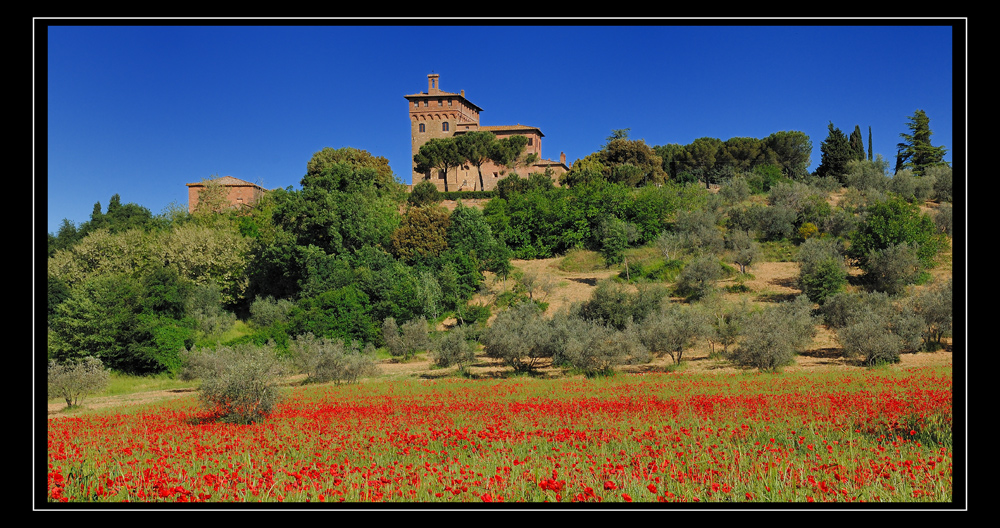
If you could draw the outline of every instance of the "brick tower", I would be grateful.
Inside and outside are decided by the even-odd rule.
[[[428,74],[428,91],[405,96],[408,102],[411,125],[411,156],[417,154],[421,146],[431,139],[452,137],[458,132],[477,130],[479,126],[479,114],[483,110],[466,99],[463,90],[459,93],[452,93],[439,90],[439,74]],[[441,189],[456,190],[461,182],[457,182],[457,171],[447,175],[447,179],[435,170],[430,179]],[[421,181],[426,175],[419,174],[411,166],[412,184]]]

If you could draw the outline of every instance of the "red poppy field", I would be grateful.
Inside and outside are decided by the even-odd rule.
[[[696,503],[917,502],[948,503],[953,500],[952,381],[951,367],[814,373],[705,375],[649,374],[597,379],[418,380],[292,388],[274,414],[261,424],[233,425],[206,421],[194,397],[132,410],[50,420],[48,426],[47,497],[52,502],[439,502],[665,502]]]

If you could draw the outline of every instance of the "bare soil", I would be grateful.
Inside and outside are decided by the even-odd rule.
[[[513,265],[522,271],[535,273],[541,282],[548,282],[552,287],[536,294],[538,299],[549,303],[547,313],[551,314],[572,303],[588,300],[598,282],[619,273],[617,269],[602,269],[586,272],[565,272],[559,269],[560,257],[527,261],[514,261]],[[753,302],[763,303],[792,298],[801,293],[796,284],[798,264],[785,262],[764,262],[754,266],[750,271],[754,278],[744,283],[751,291]],[[845,357],[832,331],[821,325],[811,346],[797,357],[794,366],[786,367],[785,371],[847,370],[861,368],[856,361]],[[382,376],[369,382],[406,378],[431,379],[456,375],[454,368],[438,369],[428,357],[422,355],[407,362],[386,360],[380,365]],[[82,403],[87,410],[146,404],[178,398],[196,396],[195,387],[138,393],[121,396],[87,398]],[[679,372],[726,374],[741,371],[724,360],[713,358],[708,344],[703,344],[685,353]],[[900,363],[889,368],[907,368],[925,366],[943,366],[953,364],[950,339],[943,350],[903,355]],[[469,370],[472,378],[497,378],[507,375],[507,368],[492,359],[482,356]],[[622,368],[628,372],[662,371],[672,367],[670,357],[665,357],[648,364]],[[65,403],[49,403],[48,418],[56,418],[73,415],[65,412]],[[475,302],[487,303],[504,285],[492,280],[491,291],[480,293]],[[562,371],[543,363],[537,374],[546,377],[562,377]],[[950,253],[945,264],[932,271],[934,275],[951,275]],[[445,321],[440,328],[450,326],[455,321]],[[293,377],[287,384],[294,384],[298,381]]]

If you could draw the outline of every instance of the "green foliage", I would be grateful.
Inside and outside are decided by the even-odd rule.
[[[319,177],[333,170],[333,166],[340,165],[351,167],[359,176],[354,183],[362,186],[370,186],[385,192],[397,193],[402,191],[401,185],[396,179],[389,165],[388,159],[381,156],[375,156],[364,150],[348,147],[337,149],[327,147],[315,153],[307,164],[307,170],[302,183],[304,188],[308,180]]]
[[[412,207],[407,210],[399,226],[391,235],[391,246],[395,255],[404,261],[412,262],[438,255],[448,247],[447,240],[447,232],[450,225],[450,217],[447,210],[439,206],[429,206],[427,207]]]
[[[492,324],[480,336],[480,341],[484,346],[484,352],[488,357],[500,360],[515,371],[521,373],[533,371],[540,359],[552,357],[553,351],[548,346],[549,327],[535,303],[520,303],[500,312]]]
[[[760,245],[752,238],[749,232],[737,230],[728,233],[726,237],[726,244],[731,253],[731,261],[736,263],[740,268],[740,273],[746,273],[746,269],[759,260],[761,255]]]
[[[441,200],[455,201],[463,199],[476,200],[488,200],[498,196],[499,195],[494,189],[489,191],[451,191],[446,193],[439,191],[438,196]]]
[[[782,303],[774,307],[755,312],[749,315],[743,328],[743,337],[729,359],[738,366],[758,369],[765,372],[775,372],[793,362],[795,354],[803,350],[808,345],[815,333],[815,321],[811,314],[811,302],[804,296],[800,296],[794,301]]]
[[[171,294],[184,286],[145,289],[143,281],[121,274],[94,277],[74,288],[69,298],[56,307],[55,314],[49,322],[50,333],[49,355],[61,362],[76,360],[86,356],[98,357],[108,368],[124,373],[139,374],[162,372],[174,367],[177,350],[183,346],[193,343],[194,320],[178,319],[177,306],[184,307],[185,299],[171,299]]]
[[[871,204],[868,208],[865,220],[854,233],[851,239],[850,256],[858,261],[859,266],[867,273],[870,269],[870,255],[904,243],[916,249],[917,256],[923,266],[930,266],[938,253],[946,247],[947,242],[943,235],[938,233],[933,221],[929,215],[921,213],[918,207],[900,198],[891,198]]]
[[[920,317],[925,326],[922,334],[925,348],[933,344],[940,347],[942,338],[951,333],[953,325],[953,298],[952,283],[950,279],[947,284],[939,287],[929,288],[923,290],[911,299],[907,308],[913,313]]]
[[[691,300],[697,300],[709,294],[714,290],[716,282],[724,277],[724,270],[717,257],[710,255],[702,255],[689,262],[681,272],[675,287],[675,294]]]
[[[831,121],[828,126],[828,138],[820,145],[822,155],[820,164],[816,170],[816,174],[821,177],[826,177],[831,176],[840,179],[843,183],[843,178],[847,170],[847,166],[850,161],[855,159],[849,140],[840,129],[835,127]]]
[[[851,160],[846,165],[842,180],[846,187],[870,193],[883,193],[889,190],[893,181],[888,174],[888,162],[878,155],[875,160]]]
[[[377,326],[371,313],[371,303],[368,295],[354,285],[348,285],[335,290],[331,290],[299,300],[289,314],[289,331],[293,336],[309,333],[322,337],[349,340],[355,339],[364,342],[374,342],[377,336]]]
[[[417,352],[428,350],[431,345],[429,334],[429,328],[426,319],[422,317],[410,320],[398,326],[395,319],[390,317],[385,319],[382,324],[381,335],[384,343],[393,357],[400,358],[405,361],[415,356]]]
[[[250,307],[250,323],[257,328],[267,328],[280,323],[287,323],[289,314],[295,305],[292,301],[285,299],[275,299],[271,296],[257,297],[252,303]]]
[[[843,290],[847,283],[847,268],[839,241],[831,238],[809,238],[803,242],[798,251],[798,260],[800,265],[799,280],[800,287],[805,295],[813,302],[823,303],[826,298]]]
[[[692,346],[696,340],[707,336],[710,330],[709,321],[703,312],[690,305],[671,303],[665,303],[658,309],[653,311],[639,323],[637,331],[641,342],[654,354],[661,356],[665,354],[670,356],[677,365],[681,363],[684,351]]]
[[[184,353],[185,370],[182,375],[188,379],[201,379],[200,398],[204,409],[210,413],[212,418],[220,422],[246,424],[262,421],[272,412],[280,397],[277,382],[286,372],[286,367],[276,356],[273,346],[244,345],[235,347],[221,346],[214,350],[199,348]]]
[[[559,319],[553,319],[552,337],[558,335],[562,338],[554,341],[555,352],[561,360],[586,376],[605,375],[612,373],[614,368],[622,364],[647,362],[650,356],[647,348],[640,338],[639,333],[634,325],[630,325],[623,329],[618,329],[593,321],[580,321],[577,325],[570,324],[571,318],[561,320],[565,328],[561,329]]]
[[[930,138],[932,134],[929,124],[929,119],[924,111],[917,109],[913,115],[908,117],[910,123],[906,123],[911,133],[901,133],[900,137],[904,140],[897,145],[897,152],[895,173],[905,169],[912,169],[916,175],[923,175],[928,168],[945,164],[943,160],[946,150],[944,146],[933,147]]]
[[[459,155],[469,163],[477,168],[479,179],[478,191],[483,191],[485,186],[482,173],[482,166],[490,161],[491,155],[496,146],[497,138],[492,132],[486,131],[471,131],[456,137],[456,144]]]
[[[614,280],[603,280],[598,283],[590,299],[580,306],[579,315],[589,321],[596,321],[622,331],[632,322],[639,323],[649,314],[658,309],[660,304],[667,296],[668,290],[663,286],[651,284],[641,284],[636,287],[630,286]]]
[[[292,362],[298,372],[307,375],[305,383],[324,383],[332,381],[336,383],[356,383],[359,378],[377,374],[378,368],[376,363],[374,346],[370,343],[362,349],[356,340],[346,345],[342,340],[322,338],[309,334],[294,337],[289,343],[289,354]]]
[[[772,187],[779,183],[789,181],[784,176],[780,168],[774,165],[756,165],[745,179],[746,185],[751,193],[756,194],[761,194],[768,193]]]
[[[110,374],[99,359],[93,356],[88,356],[74,361],[58,362],[52,359],[48,363],[47,377],[48,391],[48,398],[63,398],[69,408],[77,407],[81,398],[104,389],[109,384]]]
[[[457,326],[447,332],[433,344],[432,349],[435,364],[440,367],[445,368],[452,366],[457,366],[460,373],[466,373],[469,366],[474,362],[477,343],[469,338],[469,329],[465,326]]]
[[[895,295],[904,292],[907,286],[916,282],[921,275],[921,262],[919,261],[916,248],[904,243],[890,246],[884,249],[872,250],[866,258],[864,280],[873,290]]]
[[[436,185],[429,181],[425,180],[414,185],[406,201],[413,207],[421,207],[439,204],[443,198]]]

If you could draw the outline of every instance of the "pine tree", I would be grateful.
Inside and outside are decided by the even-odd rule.
[[[897,144],[897,156],[895,173],[905,169],[912,169],[915,174],[922,176],[925,169],[932,166],[946,164],[943,159],[947,149],[943,146],[933,147],[929,139],[932,134],[929,125],[929,119],[924,111],[917,109],[915,114],[909,117],[910,122],[906,125],[911,130],[911,134],[903,133],[899,134],[903,141]]]
[[[847,162],[852,159],[852,152],[850,143],[848,137],[838,128],[837,128],[830,122],[828,126],[829,132],[827,139],[821,145],[821,162],[816,170],[816,174],[820,176],[833,176],[838,178],[842,178],[846,171]]]

